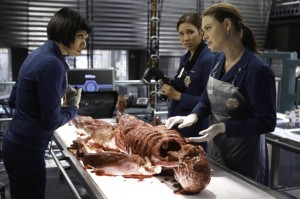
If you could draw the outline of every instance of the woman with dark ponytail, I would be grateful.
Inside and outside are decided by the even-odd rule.
[[[184,117],[173,117],[168,119],[165,124],[167,128],[172,128],[175,124],[179,124],[178,128],[189,126],[210,114],[210,128],[199,132],[200,137],[187,138],[192,142],[203,142],[208,141],[208,149],[207,156],[212,159],[222,164],[228,168],[262,184],[268,185],[268,156],[265,138],[265,134],[273,131],[276,125],[276,104],[275,77],[273,72],[264,60],[258,56],[255,38],[251,30],[243,22],[242,16],[240,12],[236,7],[229,3],[218,3],[208,8],[202,15],[202,28],[204,32],[203,38],[213,52],[221,52],[217,57],[216,64],[211,73],[208,81],[206,90],[203,94],[199,102],[188,116]]]
[[[215,57],[203,40],[203,32],[201,28],[201,23],[202,21],[201,14],[196,12],[190,12],[188,13],[184,13],[179,19],[177,23],[176,29],[178,33],[180,42],[181,42],[187,51],[180,59],[180,64],[176,75],[173,77],[176,87],[167,84],[163,84],[160,91],[163,95],[167,96],[169,100],[168,113],[168,117],[177,116],[185,116],[189,114],[198,102],[200,99],[201,95],[205,89],[208,78],[214,64]],[[208,116],[199,122],[186,128],[180,129],[175,128],[185,137],[192,137],[197,136],[199,131],[208,128]],[[207,142],[203,142],[198,145],[201,145],[206,152],[207,150]]]

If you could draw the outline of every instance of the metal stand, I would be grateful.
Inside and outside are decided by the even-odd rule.
[[[49,145],[48,148],[48,149],[53,158],[53,159],[55,162],[57,166],[60,170],[62,173],[62,174],[67,182],[67,183],[69,186],[71,190],[71,191],[76,199],[81,199],[81,198],[75,187],[72,182],[65,170],[64,168],[57,157],[56,156],[53,150]]]

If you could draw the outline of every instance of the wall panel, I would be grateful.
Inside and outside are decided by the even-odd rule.
[[[21,1],[13,0],[1,0],[0,5],[0,41],[0,46],[7,47],[27,47],[28,41],[27,43],[28,33],[27,29],[28,23],[28,12],[27,8],[28,4],[28,1],[24,0],[25,1],[19,0]]]
[[[272,0],[253,0],[249,1],[239,0],[231,0],[223,1],[209,0],[205,0],[204,3],[204,8],[206,9],[210,6],[215,3],[224,2],[228,2],[233,4],[241,11],[243,18],[244,24],[248,26],[254,32],[256,39],[258,47],[261,51],[264,47],[264,45],[266,37],[269,20],[269,17],[272,4]]]
[[[150,0],[18,0],[1,0],[0,5],[0,23],[1,27],[0,34],[0,46],[19,46],[28,48],[30,51],[34,49],[46,40],[46,26],[51,16],[60,8],[64,6],[68,6],[80,11],[85,16],[92,21],[94,28],[91,38],[90,47],[96,49],[146,49],[148,45],[148,29],[149,4]],[[209,0],[191,0],[187,1],[177,0],[157,0],[160,14],[159,45],[160,55],[172,56],[181,54],[184,50],[179,41],[176,29],[176,23],[178,19],[183,13],[193,11],[201,11],[211,5],[221,1]],[[259,48],[263,48],[266,34],[271,4],[271,0],[256,0],[250,1],[231,0],[227,1],[233,3],[241,10],[244,17],[245,24],[252,28],[256,36]]]

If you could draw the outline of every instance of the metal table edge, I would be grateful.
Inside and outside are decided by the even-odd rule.
[[[57,137],[55,132],[53,138],[57,145],[60,149],[66,160],[74,170],[75,172],[76,170],[77,175],[89,194],[93,199],[107,199],[107,198],[102,191],[94,182],[87,173],[86,171],[80,163],[76,158],[67,148],[67,146],[65,146],[62,144],[63,142],[58,135]]]
[[[206,157],[209,163],[209,164],[213,164],[213,165],[218,167],[223,170],[243,180],[248,183],[265,192],[278,199],[289,199],[289,198],[279,193],[274,190],[259,183],[253,180],[248,178],[248,177],[242,175],[229,169],[223,165],[208,157]]]

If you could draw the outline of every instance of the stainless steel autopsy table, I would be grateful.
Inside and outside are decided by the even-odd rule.
[[[213,199],[217,198],[244,199],[256,199],[287,198],[266,187],[254,182],[235,173],[210,160],[209,159],[209,164],[212,171],[212,176],[211,181],[207,187],[198,194],[192,195],[183,195],[175,194],[174,192],[177,188],[174,187],[175,181],[173,177],[169,176],[156,176],[142,180],[130,178],[126,178],[119,176],[98,176],[91,172],[91,170],[84,170],[82,162],[78,161],[75,157],[67,148],[78,136],[74,126],[66,125],[56,130],[54,136],[54,140],[59,147],[72,168],[77,172],[78,176],[84,184],[90,196],[98,199],[105,198],[109,199],[132,198],[139,198],[173,199],[178,199],[182,198],[189,199],[200,198]],[[76,199],[81,197],[77,195],[75,193]],[[64,169],[61,165],[59,168],[62,170]],[[69,185],[74,188],[72,184]],[[56,156],[53,152],[52,155]]]

